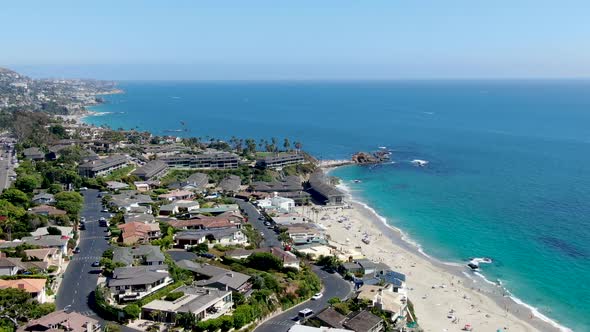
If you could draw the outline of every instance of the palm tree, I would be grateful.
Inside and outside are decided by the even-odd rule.
[[[290,142],[288,138],[285,138],[284,141],[283,146],[285,149],[285,151],[289,151],[290,147]]]
[[[11,218],[7,218],[3,221],[2,222],[2,227],[8,234],[8,241],[12,241],[11,236],[12,231],[14,228],[18,223],[17,221]]]
[[[299,141],[297,141],[294,143],[295,149],[296,147],[297,152],[300,152],[302,145]]]

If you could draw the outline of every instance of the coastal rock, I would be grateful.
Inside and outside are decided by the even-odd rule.
[[[351,159],[353,163],[360,164],[371,164],[383,162],[389,160],[390,153],[386,151],[379,151],[371,153],[363,152],[358,152],[352,155]]]

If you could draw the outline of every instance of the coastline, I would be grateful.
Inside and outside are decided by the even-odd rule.
[[[523,301],[515,297],[500,285],[488,280],[480,273],[471,271],[464,263],[444,262],[425,253],[419,244],[411,239],[401,230],[387,223],[387,219],[381,215],[374,209],[354,195],[346,185],[338,185],[346,193],[352,209],[347,213],[345,208],[342,213],[352,221],[347,229],[340,223],[322,220],[332,240],[342,246],[349,247],[361,247],[363,254],[375,261],[380,261],[399,271],[408,275],[409,296],[413,303],[421,326],[427,331],[439,331],[443,328],[455,330],[463,324],[468,323],[478,330],[494,330],[503,329],[513,331],[572,331],[570,329],[545,316]],[[364,244],[356,234],[351,239],[351,227],[371,236],[371,245]],[[454,310],[461,319],[460,326],[451,323],[451,319],[446,318],[450,309]],[[329,174],[336,167],[326,167],[325,171]],[[437,303],[429,299],[433,293]],[[432,287],[435,285],[445,285],[444,288]]]

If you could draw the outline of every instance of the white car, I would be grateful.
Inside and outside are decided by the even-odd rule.
[[[313,300],[317,300],[321,298],[322,298],[323,294],[321,293],[317,293],[313,295],[311,299]]]

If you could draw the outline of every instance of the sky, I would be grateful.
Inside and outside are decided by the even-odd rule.
[[[0,65],[21,71],[34,76],[69,76],[108,79],[161,79],[178,80],[209,79],[397,79],[466,78],[590,78],[590,0],[549,1],[545,0],[382,0],[369,1],[347,0],[321,0],[160,1],[110,0],[92,1],[0,0]]]

